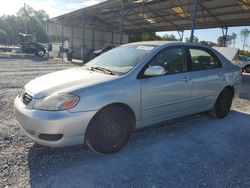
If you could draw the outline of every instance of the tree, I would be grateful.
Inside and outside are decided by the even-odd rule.
[[[195,44],[199,44],[199,40],[198,37],[194,36],[193,39],[193,43]],[[191,42],[190,39],[191,38],[186,37],[185,40],[185,42]]]
[[[220,36],[219,36],[217,40],[218,44],[218,46],[222,47],[231,45],[233,41],[235,42],[236,37],[232,34],[233,35]],[[235,33],[234,34],[237,36]],[[235,37],[235,39],[233,38]]]
[[[250,33],[250,29],[249,31],[246,27],[244,30],[243,28],[240,32],[240,35],[243,42],[243,52],[244,50],[244,49],[246,45],[246,43],[248,39]]]
[[[199,44],[206,45],[211,47],[216,46],[218,46],[218,44],[211,41],[199,41]]]
[[[161,37],[162,36],[156,35],[156,33],[155,32],[151,32],[149,33],[134,33],[129,35],[129,42],[146,41],[159,40],[174,41],[178,41],[178,39],[174,36],[176,35],[170,34],[171,35],[166,34]]]
[[[39,42],[45,42],[47,41],[46,30],[46,21],[49,17],[45,12],[41,10],[37,11],[32,8],[32,7],[27,6],[25,7],[27,8],[23,7],[18,11],[16,15],[1,16],[0,19],[0,29],[1,27],[0,36],[0,43],[2,43],[17,44],[19,40],[19,33],[25,33],[25,22],[27,26],[27,33],[30,34],[34,34]]]
[[[129,42],[135,42],[142,41],[142,34],[140,33],[132,33],[130,34],[129,35]]]
[[[4,16],[0,17],[0,27],[2,31],[0,34],[0,43],[11,44],[17,44],[18,42],[18,35],[20,31],[21,27],[21,23],[17,20],[16,16],[12,15],[7,15],[9,16]]]
[[[236,42],[237,34],[233,32],[231,36],[232,38],[232,40],[233,48]]]
[[[163,34],[162,40],[171,41],[178,41],[178,40],[175,35],[171,34],[170,35],[166,34],[164,36]]]
[[[32,8],[33,7],[27,6],[23,6],[17,13],[17,17],[20,22],[24,24],[22,25],[25,26],[25,22],[26,22],[27,28],[27,33],[32,34],[34,34],[38,40],[39,41],[43,41],[44,43],[47,39],[46,32],[46,21],[49,17],[46,13],[45,11],[41,10],[37,11]],[[24,30],[25,32],[25,29]]]
[[[142,41],[149,41],[156,40],[160,40],[161,37],[157,35],[156,34],[155,32],[151,32],[149,33],[143,33],[142,36]]]
[[[157,33],[153,32],[149,32],[145,33],[134,33],[129,35],[129,42],[145,41],[158,40],[159,40],[163,39],[159,36],[155,34]]]

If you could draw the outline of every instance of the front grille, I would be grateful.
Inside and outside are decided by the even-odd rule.
[[[25,92],[24,92],[22,96],[21,95],[23,103],[27,105],[30,103],[33,98],[32,96]]]

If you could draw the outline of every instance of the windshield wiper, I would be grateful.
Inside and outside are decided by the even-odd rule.
[[[106,73],[113,75],[117,75],[115,73],[108,69],[101,67],[91,67],[88,69],[93,70],[98,70],[103,72]]]

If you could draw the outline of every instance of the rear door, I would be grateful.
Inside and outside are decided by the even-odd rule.
[[[223,74],[221,64],[218,59],[209,49],[200,47],[189,47],[190,57],[191,66],[192,88],[192,100],[191,107],[194,112],[198,112],[207,110],[211,109],[219,92],[221,91],[223,84]]]
[[[155,123],[160,121],[169,119],[185,115],[189,112],[191,96],[191,90],[192,82],[187,67],[187,48],[181,47],[168,47],[156,55],[149,64],[148,66],[161,66],[165,67],[166,73],[165,75],[146,78],[142,78],[141,85],[142,101],[142,120],[144,125]]]

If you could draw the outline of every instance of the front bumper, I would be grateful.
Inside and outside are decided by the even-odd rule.
[[[20,125],[21,130],[29,137],[37,143],[42,145],[54,147],[62,147],[72,145],[83,144],[85,139],[84,137],[86,129],[90,121],[96,112],[97,111],[80,112],[74,113],[67,111],[49,111],[35,110],[27,106],[21,101],[20,97],[16,97],[14,104],[15,108],[15,116]],[[58,135],[62,135],[60,139],[53,141],[44,139],[41,139],[41,135]]]

